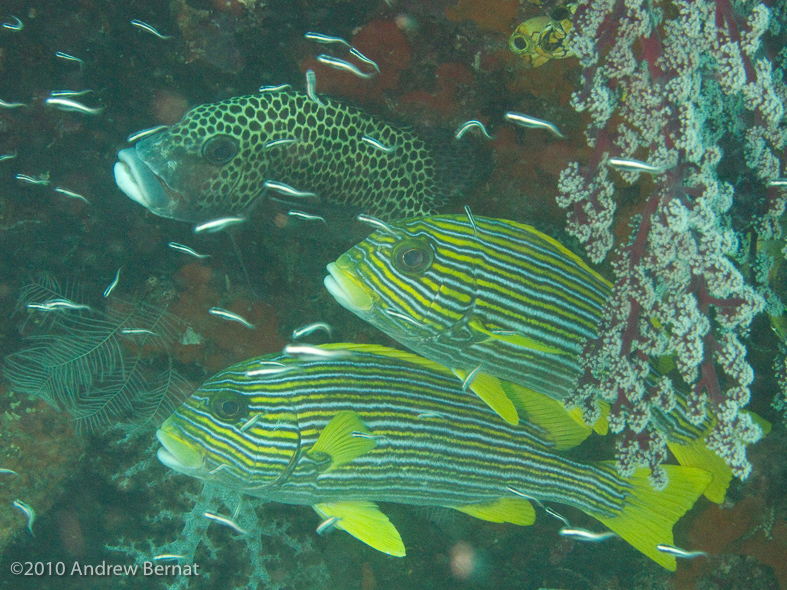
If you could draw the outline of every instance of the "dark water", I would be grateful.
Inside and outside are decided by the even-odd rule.
[[[16,307],[19,289],[44,273],[58,280],[63,290],[99,311],[113,306],[101,295],[121,268],[116,298],[159,305],[201,337],[192,344],[172,343],[172,363],[192,386],[231,363],[282,348],[294,328],[316,321],[330,321],[336,341],[393,343],[337,305],[322,286],[325,266],[354,243],[344,230],[317,232],[308,224],[293,225],[261,205],[248,223],[229,233],[195,236],[190,225],[153,216],[117,189],[111,170],[128,134],[154,125],[175,123],[189,107],[255,91],[260,85],[288,83],[302,90],[304,70],[315,67],[319,90],[397,123],[452,132],[467,119],[491,121],[493,168],[472,192],[442,209],[458,213],[468,204],[474,213],[529,223],[580,251],[564,231],[566,215],[554,204],[558,175],[570,160],[589,157],[582,133],[588,121],[569,106],[570,95],[580,84],[581,68],[575,59],[556,60],[538,69],[525,69],[508,48],[508,36],[519,23],[542,12],[535,4],[506,1],[455,2],[259,1],[218,0],[26,2],[11,0],[0,5],[0,19],[24,22],[23,30],[0,29],[0,99],[27,106],[0,110],[0,154],[17,154],[0,164],[0,352],[5,357],[29,345],[23,338],[46,329]],[[733,482],[723,511],[702,500],[676,527],[676,545],[709,547],[715,554],[698,565],[681,563],[677,574],[667,572],[621,541],[587,545],[557,536],[561,523],[540,512],[536,525],[525,528],[487,523],[452,511],[393,505],[383,507],[401,533],[409,555],[402,559],[384,556],[339,531],[320,537],[314,531],[320,520],[310,508],[244,500],[238,517],[249,533],[244,536],[204,519],[195,506],[230,515],[239,498],[214,490],[200,500],[201,483],[172,473],[156,460],[155,420],[120,443],[129,430],[78,429],[71,417],[0,382],[0,467],[13,468],[19,475],[0,475],[0,588],[309,588],[381,590],[403,588],[555,589],[776,588],[785,583],[784,559],[787,549],[784,458],[786,442],[780,414],[769,408],[779,386],[772,367],[780,343],[764,316],[755,320],[748,358],[756,372],[751,408],[775,423],[772,434],[748,453],[756,469],[747,483]],[[369,82],[314,65],[316,56],[328,49],[303,39],[306,30],[377,44],[382,74]],[[508,109],[524,112],[556,123],[570,139],[561,144],[546,134],[526,134],[498,122]],[[762,197],[732,164],[720,168],[745,201],[734,212],[736,229],[743,232]],[[74,99],[103,111],[96,115],[59,111],[44,104],[50,90],[93,90]],[[158,565],[194,566],[197,571],[145,573],[143,561],[179,549],[190,559],[156,561]],[[618,208],[635,212],[648,185],[646,180],[632,186],[620,183]],[[207,316],[211,306],[234,310],[258,325],[254,331]],[[575,451],[579,458],[611,458],[613,441],[596,442]],[[600,525],[573,509],[560,509],[573,525],[593,529]],[[170,240],[212,256],[201,262],[167,248]],[[774,28],[766,42],[775,64],[785,37]],[[37,515],[31,536],[16,498],[34,506]],[[110,575],[87,567],[136,565],[137,573]],[[147,22],[172,39],[163,40],[130,24],[131,18]],[[18,174],[47,177],[49,185],[26,184],[14,178]],[[732,135],[720,141],[731,154],[741,150]],[[148,360],[155,351],[143,347],[125,352]],[[89,203],[53,191],[57,186],[83,195]],[[54,56],[58,50],[82,59],[84,65]],[[30,575],[12,575],[16,562]],[[111,421],[126,424],[122,410]]]

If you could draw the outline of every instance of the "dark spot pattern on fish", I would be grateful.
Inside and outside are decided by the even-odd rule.
[[[353,213],[363,212],[386,220],[425,214],[462,188],[462,174],[449,170],[454,164],[438,162],[428,144],[411,132],[393,126],[358,109],[325,98],[323,107],[309,99],[305,94],[284,89],[202,105],[190,110],[179,123],[120,152],[116,172],[117,183],[129,196],[160,216],[187,221],[202,221],[219,216],[240,214],[248,210],[263,196],[297,205],[299,209],[327,207],[349,208]],[[300,192],[314,194],[304,198],[283,196],[265,189],[266,180],[285,184]],[[385,145],[398,147],[386,153],[364,141],[364,137],[373,137]]]

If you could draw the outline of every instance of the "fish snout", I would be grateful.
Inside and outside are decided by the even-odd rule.
[[[126,148],[118,152],[119,161],[114,164],[114,175],[117,186],[130,198],[157,215],[169,218],[173,218],[173,209],[176,203],[167,192],[158,176],[138,157],[135,148]]]
[[[374,305],[374,301],[370,293],[363,287],[355,276],[340,266],[342,261],[341,258],[335,263],[328,263],[327,268],[329,275],[325,277],[324,282],[325,286],[329,292],[336,300],[341,305],[353,313],[366,312],[371,311]]]
[[[199,478],[199,473],[203,470],[205,462],[204,452],[193,445],[184,440],[165,423],[155,434],[162,446],[157,452],[158,459],[166,466],[178,472]]]

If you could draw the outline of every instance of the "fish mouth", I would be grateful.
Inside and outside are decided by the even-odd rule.
[[[145,207],[153,213],[162,217],[177,219],[175,208],[178,202],[169,192],[175,192],[165,187],[161,179],[151,170],[149,166],[138,157],[136,148],[126,148],[118,152],[119,161],[114,164],[114,175],[116,184],[128,197]]]
[[[166,466],[178,472],[195,477],[200,477],[204,470],[205,460],[204,453],[201,449],[197,449],[191,444],[182,439],[177,431],[165,423],[155,434],[162,446],[157,452],[158,459]]]
[[[362,287],[359,280],[343,266],[347,266],[348,261],[344,260],[345,254],[334,263],[328,263],[327,268],[329,275],[325,277],[324,282],[325,287],[338,303],[353,313],[366,312],[371,311],[374,305],[374,301],[370,294]]]

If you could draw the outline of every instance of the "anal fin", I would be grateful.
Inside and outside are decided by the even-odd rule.
[[[499,523],[510,523],[524,526],[531,525],[535,522],[535,511],[532,505],[527,499],[521,498],[512,498],[506,497],[490,502],[451,507],[454,509],[479,519]]]
[[[364,501],[350,501],[314,504],[313,508],[325,520],[336,517],[335,527],[345,531],[359,540],[373,548],[389,555],[400,557],[405,556],[405,547],[398,532],[387,516],[380,511],[375,503]]]
[[[566,409],[562,403],[543,394],[520,385],[503,381],[502,386],[509,398],[513,400],[516,406],[522,409],[528,420],[547,431],[548,438],[552,440],[558,450],[562,450],[574,447],[582,442],[590,435],[592,428],[584,424],[581,420],[577,421]]]

